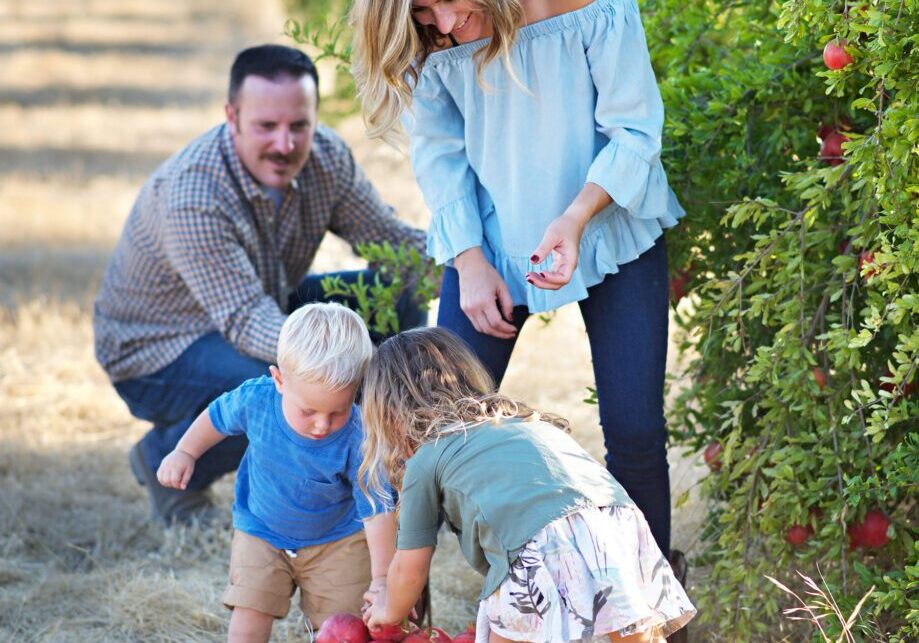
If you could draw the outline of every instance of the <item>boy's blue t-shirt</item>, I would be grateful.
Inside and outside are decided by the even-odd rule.
[[[209,407],[209,416],[217,431],[225,435],[247,435],[249,444],[237,471],[236,496],[233,508],[234,526],[241,531],[264,540],[281,549],[295,549],[338,540],[363,529],[362,521],[376,512],[358,484],[358,471],[361,461],[360,447],[363,435],[358,407],[353,405],[350,417],[342,429],[320,440],[310,439],[297,434],[284,419],[280,397],[271,378],[267,376],[246,381],[239,387],[220,396]],[[392,499],[376,499],[376,511],[384,510],[392,505]]]

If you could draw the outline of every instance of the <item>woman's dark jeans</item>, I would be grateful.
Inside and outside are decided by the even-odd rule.
[[[662,235],[655,245],[635,260],[620,266],[620,271],[588,290],[588,297],[579,303],[590,343],[601,422],[605,439],[607,468],[622,485],[643,512],[663,553],[667,556],[670,539],[670,493],[666,443],[667,438],[663,408],[663,393],[668,337],[668,275],[666,245]],[[501,339],[477,332],[459,306],[459,283],[457,270],[448,267],[445,273],[439,306],[438,325],[457,333],[473,350],[500,384],[517,338]],[[520,330],[530,314],[525,305],[514,307],[512,323]],[[545,372],[551,372],[551,355],[545,355]]]
[[[246,380],[268,374],[268,363],[242,354],[216,331],[198,339],[172,363],[155,373],[116,383],[115,388],[135,417],[152,422],[154,426],[141,441],[141,450],[154,472],[164,457],[172,451],[193,420],[219,395],[236,387]],[[193,476],[188,485],[190,490],[203,489],[226,473],[236,470],[248,444],[245,435],[228,437],[207,451],[197,462]],[[289,311],[312,301],[342,301],[339,297],[325,298],[319,282],[328,275],[308,275],[289,299]],[[414,301],[412,293],[406,292],[396,305],[400,328],[410,328],[427,324],[427,316]],[[335,273],[348,283],[354,283],[361,274],[366,283],[372,283],[373,273],[368,270]]]

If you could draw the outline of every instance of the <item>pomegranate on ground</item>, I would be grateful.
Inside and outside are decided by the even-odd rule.
[[[323,622],[316,636],[316,643],[369,643],[371,639],[368,629],[360,617],[347,613],[340,613],[331,616]]]
[[[453,639],[453,643],[475,643],[475,625],[472,623],[470,623],[463,632],[456,635]]]
[[[409,634],[409,630],[398,624],[386,624],[384,625],[378,625],[371,629],[369,633],[371,640],[377,642],[392,641],[396,643],[403,641],[405,637]]]

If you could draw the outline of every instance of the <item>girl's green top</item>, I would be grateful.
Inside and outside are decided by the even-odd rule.
[[[485,578],[481,600],[492,594],[506,577],[521,548],[550,522],[588,506],[634,505],[619,483],[567,433],[543,421],[523,421],[513,417],[476,425],[423,444],[407,462],[402,488],[397,549],[413,549],[436,545],[440,515],[456,535],[465,558]]]

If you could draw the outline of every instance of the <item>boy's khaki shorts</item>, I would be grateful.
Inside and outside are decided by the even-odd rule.
[[[345,612],[359,615],[364,593],[371,582],[370,556],[364,530],[339,540],[299,549],[294,557],[262,540],[236,529],[232,542],[230,568],[230,583],[221,600],[229,608],[240,607],[249,608],[281,618],[287,615],[293,593],[299,586],[301,609],[314,628],[318,628],[326,618],[336,613]]]

